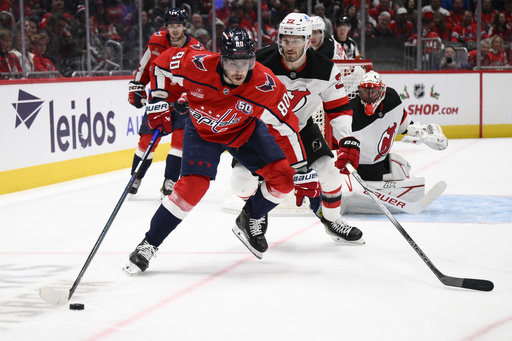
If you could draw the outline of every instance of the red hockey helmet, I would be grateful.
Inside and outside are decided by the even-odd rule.
[[[385,97],[386,87],[381,78],[380,74],[372,70],[365,74],[359,84],[359,93],[361,101],[365,108],[365,113],[370,116],[376,113],[375,111],[384,98]]]

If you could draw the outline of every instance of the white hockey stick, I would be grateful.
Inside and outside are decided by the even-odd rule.
[[[435,185],[421,198],[415,202],[411,202],[394,196],[390,194],[384,193],[376,189],[372,189],[372,191],[376,197],[385,205],[407,213],[414,214],[419,214],[434,201],[443,193],[447,186],[447,185],[444,181],[440,181]],[[364,193],[369,195],[368,191],[363,187],[365,189]]]
[[[441,282],[444,285],[449,286],[469,289],[483,291],[492,291],[495,285],[491,281],[482,279],[462,278],[444,275],[430,260],[427,256],[415,242],[395,218],[376,196],[373,191],[362,179],[350,163],[345,166],[348,170],[368,193],[368,194],[379,208],[388,218],[398,230],[425,263]]]

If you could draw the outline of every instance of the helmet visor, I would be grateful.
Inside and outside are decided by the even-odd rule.
[[[284,47],[297,47],[304,46],[306,43],[304,36],[295,36],[297,37],[291,36],[280,36],[279,39],[279,45],[283,46]]]
[[[222,66],[226,71],[233,72],[243,72],[248,71],[253,69],[255,64],[255,58],[245,59],[235,59],[221,58],[222,62]]]

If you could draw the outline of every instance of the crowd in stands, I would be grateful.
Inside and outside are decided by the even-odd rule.
[[[135,70],[140,56],[139,35],[142,29],[143,48],[152,34],[162,29],[165,12],[172,5],[170,0],[89,0],[90,45],[86,46],[85,0],[23,0],[24,19],[21,23],[19,0],[1,0],[0,5],[0,73],[16,73],[22,70],[55,72],[64,77],[72,76],[74,72],[87,70],[87,52],[91,57],[93,70]],[[482,0],[481,35],[486,52],[476,56],[477,25],[476,10],[477,2],[473,0],[424,0],[422,4],[422,38],[438,39],[442,47],[464,46],[468,52],[468,63],[455,67],[473,69],[479,58],[482,66],[510,66],[510,52],[512,17],[512,0]],[[216,10],[215,33],[217,41],[212,42],[212,0],[195,0],[185,2],[176,1],[176,7],[186,6],[190,12],[188,33],[200,41],[209,50],[218,49],[219,40],[223,31],[230,27],[243,27],[263,46],[276,44],[279,23],[290,11],[307,13],[308,3],[304,0],[262,0],[262,17],[261,38],[258,33],[256,0],[224,0]],[[345,16],[344,25],[349,27],[348,37],[357,41],[363,29],[367,40],[378,39],[402,39],[404,43],[415,44],[418,39],[416,23],[418,17],[416,0],[365,0],[365,28],[361,27],[361,0],[325,0],[321,2],[312,0],[312,15],[320,16],[326,24],[326,35],[332,35],[339,41],[337,23]],[[142,27],[139,27],[139,4],[143,4],[141,15]],[[21,28],[23,24],[26,41],[22,42]],[[26,58],[22,58],[23,45],[25,49]]]

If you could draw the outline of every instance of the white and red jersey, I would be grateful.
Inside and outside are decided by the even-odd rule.
[[[167,78],[186,89],[190,110],[190,117],[198,133],[204,140],[236,148],[242,146],[253,133],[256,120],[259,119],[265,123],[286,155],[290,165],[299,167],[305,164],[305,152],[298,134],[299,128],[299,123],[297,118],[290,109],[290,100],[285,87],[273,73],[266,67],[258,63],[249,72],[245,81],[242,85],[235,87],[231,86],[225,82],[219,54],[204,51],[200,52],[173,47],[167,50],[154,61],[154,69],[151,84],[152,91],[161,90],[161,86]]]
[[[347,55],[344,48],[340,43],[335,40],[333,36],[330,36],[325,38],[322,45],[315,51],[322,54],[332,60],[344,60],[348,59]]]
[[[299,119],[300,129],[304,128],[309,118],[313,116],[318,108],[322,105],[326,114],[330,118],[334,137],[338,140],[351,135],[352,112],[340,72],[333,62],[328,58],[312,49],[308,49],[306,53],[306,62],[300,70],[292,71],[285,66],[276,44],[259,50],[255,53],[257,60],[271,69],[281,82],[286,86],[291,102],[291,109]]]
[[[155,32],[151,37],[146,46],[135,75],[134,81],[142,83],[146,85],[150,82],[150,74],[152,62],[161,54],[166,50],[170,48],[171,44],[169,38],[169,33],[166,29],[162,31]],[[188,35],[183,48],[188,48],[199,51],[204,51],[205,49],[203,45],[194,38]],[[174,102],[178,99],[183,91],[183,89],[177,87],[174,90],[169,82],[165,88],[169,93],[168,101]]]
[[[359,95],[350,100],[353,110],[353,119],[352,126],[353,134],[360,142],[360,165],[372,165],[384,160],[391,150],[396,135],[405,133],[411,121],[411,119],[404,109],[403,104],[398,94],[394,89],[387,87],[385,98],[378,107],[375,114],[370,116],[366,115],[365,110]]]

